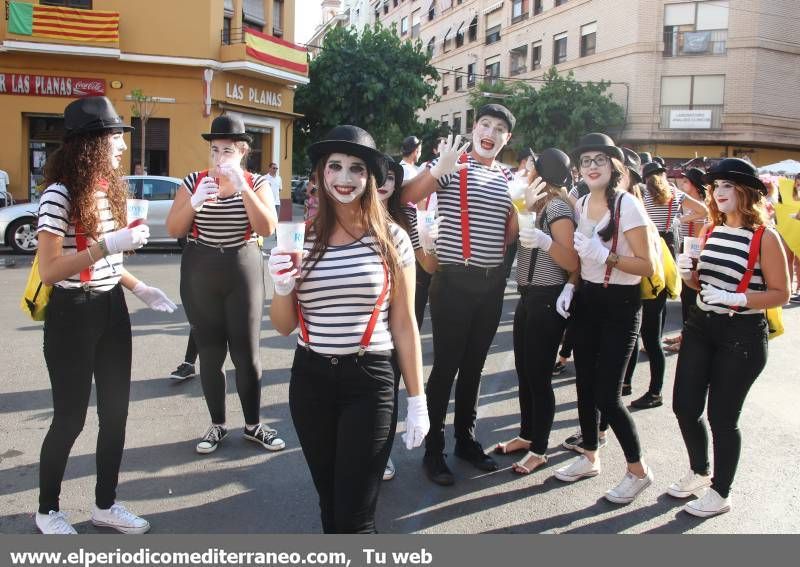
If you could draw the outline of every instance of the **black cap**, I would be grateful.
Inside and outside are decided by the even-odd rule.
[[[655,160],[644,164],[642,171],[642,177],[646,180],[649,176],[665,172],[665,168]]]
[[[65,139],[75,135],[91,132],[97,133],[110,130],[133,130],[132,126],[126,125],[117,113],[109,99],[104,96],[94,96],[81,98],[71,102],[65,107],[64,116]]]
[[[415,136],[407,136],[403,141],[401,145],[401,150],[403,155],[405,156],[409,155],[415,151],[421,144],[421,140]]]
[[[766,196],[768,192],[766,187],[758,176],[756,168],[751,164],[744,160],[737,158],[727,158],[722,160],[716,165],[711,168],[705,176],[706,183],[710,184],[715,180],[720,179],[727,180],[748,187],[757,191]]]
[[[652,158],[652,161],[657,163],[661,165],[663,167],[665,167],[665,161],[663,157],[659,156],[656,156]]]
[[[566,187],[571,179],[571,162],[569,156],[562,151],[556,148],[547,148],[540,153],[536,159],[535,163],[536,173],[545,181],[553,186],[562,187]]]
[[[645,164],[650,162],[654,160],[653,159],[652,156],[650,152],[641,152],[638,154],[642,164]]]
[[[680,174],[690,181],[700,193],[704,199],[705,198],[707,190],[706,191],[705,172],[699,168],[691,168]]]
[[[617,159],[621,162],[624,162],[624,155],[622,150],[616,146],[612,138],[603,133],[590,133],[582,136],[577,147],[572,150],[570,153],[574,161],[579,162],[580,154],[591,151],[599,151],[605,153],[609,156]]]
[[[517,154],[517,162],[523,161],[531,158],[536,159],[536,155],[531,148],[524,148],[519,150]]]
[[[625,159],[625,164],[630,174],[638,184],[642,182],[642,177],[640,172],[641,162],[640,155],[630,148],[622,147],[623,152]]]
[[[395,181],[395,188],[398,189],[401,187],[404,179],[404,170],[401,164],[397,162],[388,154],[384,154],[384,158],[387,164],[387,174],[389,170],[394,173]]]
[[[204,139],[209,141],[217,139],[228,139],[236,141],[245,141],[252,144],[252,137],[245,132],[245,126],[242,118],[227,115],[223,115],[215,118],[212,122],[210,133],[200,134]]]
[[[324,156],[334,153],[342,153],[359,157],[365,160],[370,173],[374,175],[378,188],[384,184],[387,170],[387,164],[383,154],[376,149],[376,145],[371,135],[360,127],[349,125],[341,125],[333,128],[328,133],[321,141],[311,144],[308,149],[308,154],[312,163],[312,168],[316,165],[317,161]]]
[[[516,119],[509,109],[502,105],[491,103],[493,104],[487,104],[478,109],[475,120],[477,121],[482,117],[487,115],[504,120],[509,125],[509,132],[513,130],[516,122]]]

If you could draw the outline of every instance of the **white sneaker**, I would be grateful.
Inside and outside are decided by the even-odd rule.
[[[710,475],[698,475],[691,470],[678,481],[671,484],[667,489],[668,494],[676,498],[689,498],[702,488],[710,487],[711,483]]]
[[[653,475],[649,466],[645,477],[641,478],[628,471],[625,475],[622,480],[615,488],[608,490],[605,494],[605,498],[614,503],[623,504],[627,504],[631,502],[646,488],[653,482]]]
[[[94,506],[91,518],[91,522],[96,526],[107,527],[115,529],[120,532],[126,534],[143,534],[150,530],[151,525],[147,521],[131,512],[120,504],[114,504],[107,510],[100,509]]]
[[[589,460],[584,454],[573,461],[568,465],[560,468],[554,472],[554,476],[558,479],[565,482],[573,482],[582,478],[595,477],[601,472],[601,468],[599,456],[596,457],[594,463]]]
[[[47,535],[73,535],[78,533],[68,520],[65,513],[51,510],[47,514],[35,513],[35,524],[41,533]]]
[[[701,518],[706,518],[729,512],[731,507],[730,497],[724,498],[713,488],[709,488],[701,497],[686,504],[683,509],[688,513]]]
[[[386,481],[391,480],[395,477],[396,471],[395,467],[390,457],[386,465],[383,475],[382,480]]]

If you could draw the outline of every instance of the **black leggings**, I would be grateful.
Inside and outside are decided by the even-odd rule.
[[[264,299],[263,260],[259,248],[254,242],[236,249],[218,249],[190,242],[183,250],[181,266],[181,296],[199,353],[202,388],[213,424],[225,424],[225,376],[222,369],[228,350],[236,371],[236,385],[247,426],[260,423],[260,386],[261,364],[259,354],[259,339]]]
[[[430,298],[434,351],[434,362],[426,387],[429,417],[431,425],[426,440],[426,451],[430,453],[443,452],[445,444],[444,431],[446,414],[453,383],[458,373],[455,394],[455,415],[454,426],[456,440],[474,440],[480,381],[482,370],[501,317],[505,286],[505,269],[503,265],[490,269],[446,265],[434,274],[430,289]]]
[[[596,450],[598,439],[598,410],[603,414],[619,441],[628,463],[638,462],[641,458],[641,451],[635,425],[621,398],[621,387],[629,359],[635,347],[641,312],[640,286],[610,285],[606,288],[599,284],[584,282],[576,297],[575,319],[575,360],[579,418],[584,445],[589,450]]]
[[[680,293],[682,312],[682,322],[685,327],[688,320],[691,307],[696,305],[697,291],[687,285],[683,285],[681,289],[681,295]]]
[[[727,497],[735,475],[740,455],[741,439],[738,421],[748,391],[766,365],[768,352],[766,319],[760,315],[740,315],[734,316],[706,313],[695,306],[690,309],[689,319],[684,329],[674,385],[673,406],[689,456],[691,469],[698,474],[709,474],[708,433],[703,414],[708,397],[707,412],[713,440],[714,467],[712,486],[721,496]]]
[[[187,344],[185,353],[184,362],[194,365],[196,361],[198,355],[197,346],[195,341],[193,333],[190,328],[190,332],[187,340]]]
[[[424,321],[425,308],[428,302],[429,291],[432,275],[425,270],[417,260],[416,263],[416,280],[415,303],[415,312],[418,329],[421,329]]]
[[[660,395],[663,385],[666,361],[662,343],[662,338],[666,317],[667,290],[663,290],[655,299],[642,299],[642,318],[640,336],[648,356],[650,371],[650,382],[648,391],[655,395]],[[635,347],[628,366],[624,383],[630,386],[638,357],[638,353]]]
[[[96,384],[99,427],[96,450],[97,477],[95,491],[95,502],[98,508],[107,509],[114,505],[124,444],[130,390],[131,368],[131,329],[129,316],[122,288],[118,285],[110,291],[100,294],[54,287],[47,309],[44,327],[44,353],[52,389],[53,419],[41,448],[39,474],[39,512],[45,514],[51,510],[58,511],[61,485],[68,457],[74,443],[83,428],[90,398],[93,375]]]
[[[515,363],[519,385],[518,392],[521,417],[520,434],[521,438],[531,441],[531,451],[542,455],[546,453],[555,413],[555,398],[552,386],[553,361],[556,355],[567,322],[555,309],[556,301],[564,286],[532,286],[520,290],[521,297],[514,314],[513,336]]]
[[[383,474],[394,438],[396,422],[397,375],[388,353],[367,353],[362,357],[355,356],[326,357],[298,346],[293,363],[289,392],[290,410],[300,444],[318,494],[324,533],[375,533],[375,511]]]

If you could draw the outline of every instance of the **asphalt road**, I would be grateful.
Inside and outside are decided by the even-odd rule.
[[[554,380],[557,407],[548,466],[524,478],[510,473],[511,457],[498,457],[504,469],[486,475],[449,456],[458,483],[450,488],[430,484],[421,470],[422,448],[407,452],[398,437],[393,454],[398,477],[384,484],[378,507],[378,528],[384,533],[685,533],[795,533],[800,531],[800,489],[796,473],[800,455],[800,415],[795,408],[798,397],[797,334],[800,324],[800,309],[785,310],[787,334],[772,342],[769,363],[750,394],[741,419],[744,442],[731,513],[704,522],[679,511],[682,503],[664,494],[665,488],[689,467],[670,401],[676,356],[668,357],[664,407],[634,413],[646,458],[655,473],[655,483],[630,506],[611,505],[601,496],[619,481],[624,471],[624,457],[614,437],[603,451],[603,474],[568,486],[551,477],[553,469],[573,456],[557,444],[578,427],[573,368]],[[238,436],[242,420],[230,360],[226,364],[228,383],[228,423],[233,430],[220,449],[207,457],[195,454],[194,445],[210,423],[197,378],[178,383],[167,376],[182,359],[188,328],[182,308],[170,315],[153,313],[128,293],[134,336],[133,381],[125,451],[118,497],[148,519],[157,533],[299,533],[320,531],[316,495],[291,422],[287,401],[294,339],[278,336],[265,315],[262,327],[262,417],[286,439],[287,449],[270,454]],[[0,533],[34,533],[32,516],[37,504],[38,453],[51,417],[49,382],[41,351],[42,325],[26,319],[18,306],[30,259],[0,253],[0,309],[2,358],[0,388],[0,506]],[[511,343],[513,311],[518,298],[514,288],[508,285],[500,326],[484,370],[477,434],[486,447],[516,435],[519,421]],[[88,522],[93,497],[97,422],[94,397],[83,433],[76,442],[66,471],[61,503],[82,534],[99,531]],[[162,288],[178,303],[178,254],[171,250],[139,252],[125,261],[129,269],[143,280]],[[649,375],[644,355],[637,366],[633,398],[645,392]],[[433,355],[428,321],[421,334],[427,375]],[[669,329],[675,329],[679,318],[679,304],[669,303]],[[448,428],[448,450],[452,452],[452,430]],[[405,395],[401,395],[401,418],[405,411]]]

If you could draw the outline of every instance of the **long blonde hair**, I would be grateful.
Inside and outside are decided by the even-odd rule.
[[[767,223],[769,216],[766,209],[766,203],[764,197],[754,189],[726,180],[734,186],[737,194],[737,210],[741,215],[744,226],[753,229]],[[719,226],[725,223],[726,215],[719,210],[716,201],[713,197],[714,186],[712,184],[712,190],[711,197],[709,201],[709,217],[715,226]]]
[[[648,192],[651,196],[655,204],[660,205],[665,205],[673,198],[672,190],[668,182],[663,174],[655,174],[648,176],[646,182],[646,187]]]

